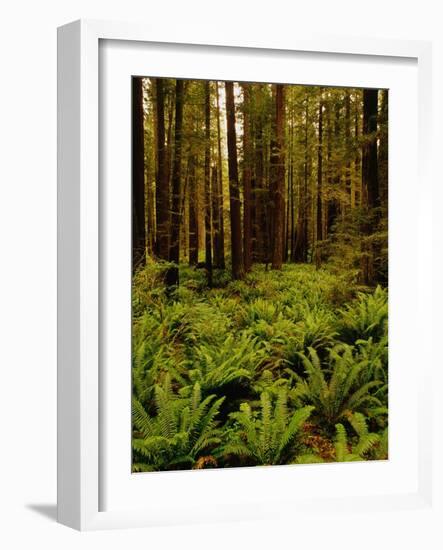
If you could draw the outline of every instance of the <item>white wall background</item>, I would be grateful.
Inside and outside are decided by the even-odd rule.
[[[443,19],[438,0],[374,0],[246,1],[174,0],[153,3],[148,0],[75,0],[49,1],[16,0],[2,5],[0,39],[1,72],[0,97],[0,297],[0,545],[4,548],[95,548],[99,545],[108,549],[137,547],[157,549],[217,548],[268,548],[297,547],[297,531],[311,527],[310,549],[331,547],[328,532],[328,521],[343,522],[342,548],[395,548],[395,531],[388,528],[393,519],[373,518],[359,541],[347,540],[345,518],[320,518],[309,526],[298,526],[296,516],[293,525],[275,523],[224,525],[80,534],[54,523],[56,490],[56,126],[56,27],[77,18],[89,18],[143,21],[156,26],[187,26],[191,38],[193,28],[205,26],[209,38],[213,29],[225,29],[227,36],[297,33],[297,28],[312,26],[313,32],[362,36],[434,40],[434,98],[443,97]],[[411,549],[421,547],[424,526],[407,515],[397,519],[400,528],[407,531]],[[443,151],[441,136],[442,114],[438,101],[434,100],[435,128],[435,148]],[[443,248],[442,221],[435,216],[435,247]],[[440,264],[435,266],[435,281],[442,281]],[[441,305],[441,289],[435,297]],[[441,201],[435,200],[436,213]]]

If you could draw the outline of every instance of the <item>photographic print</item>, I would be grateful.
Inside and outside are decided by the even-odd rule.
[[[142,472],[376,460],[388,460],[388,90],[283,84],[132,77],[132,472]]]

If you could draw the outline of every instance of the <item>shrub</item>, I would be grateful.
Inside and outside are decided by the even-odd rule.
[[[211,395],[202,400],[200,388],[198,382],[193,386],[192,393],[189,399],[178,398],[172,391],[170,381],[167,377],[163,386],[157,385],[155,389],[156,416],[151,416],[137,399],[133,397],[133,419],[134,431],[132,443],[134,452],[133,471],[148,471],[178,469],[186,467],[201,466],[206,462],[214,464],[215,458],[211,456],[210,451],[220,443],[221,430],[217,427],[216,417],[224,398],[215,400],[215,396]]]
[[[257,344],[257,339],[251,338],[247,333],[242,333],[237,337],[231,334],[218,346],[214,346],[203,343],[193,350],[192,357],[193,369],[189,371],[189,378],[193,383],[198,381],[204,393],[219,393],[229,385],[248,386],[265,359],[265,350]]]
[[[349,343],[353,343],[359,339],[365,340],[372,338],[376,341],[387,336],[388,324],[388,299],[387,290],[378,286],[372,294],[360,293],[357,299],[340,312],[341,316],[339,319],[339,333],[342,339]]]
[[[294,374],[297,381],[296,394],[302,403],[311,404],[315,407],[315,413],[321,423],[330,430],[341,420],[346,419],[349,414],[355,411],[367,412],[371,408],[383,406],[380,400],[372,394],[371,390],[380,386],[382,382],[378,380],[365,381],[364,371],[367,366],[366,361],[356,361],[351,346],[342,345],[330,351],[330,361],[331,367],[327,369],[323,368],[317,353],[312,347],[309,351],[309,357],[300,353],[305,369],[306,379]]]
[[[134,471],[287,463],[387,458],[388,451],[388,303],[386,290],[357,287],[350,272],[338,269],[338,264],[325,264],[318,270],[313,265],[285,264],[281,271],[266,270],[263,265],[255,265],[242,281],[232,281],[229,270],[214,270],[214,287],[209,288],[204,270],[180,265],[180,287],[165,292],[164,275],[169,263],[148,260],[148,265],[135,273],[133,288],[132,358],[134,450]],[[201,412],[201,422],[196,420],[197,410]],[[208,418],[207,430],[202,419]]]
[[[231,417],[235,422],[236,431],[234,431],[229,442],[221,448],[223,455],[236,455],[258,465],[286,464],[291,461],[297,449],[299,431],[311,413],[312,407],[308,406],[300,408],[294,412],[290,411],[287,406],[287,395],[285,390],[281,389],[273,408],[270,396],[265,391],[261,394],[259,414],[255,414],[248,403],[242,403],[239,412],[232,413]]]

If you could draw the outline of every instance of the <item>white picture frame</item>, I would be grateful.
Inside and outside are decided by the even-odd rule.
[[[104,440],[107,410],[103,403],[103,370],[99,344],[102,330],[101,303],[108,294],[101,288],[103,261],[102,231],[108,226],[101,224],[100,158],[101,150],[99,115],[101,111],[99,88],[101,64],[105,58],[99,53],[102,41],[116,41],[128,48],[142,44],[162,44],[185,49],[192,43],[196,52],[204,52],[208,71],[214,47],[228,49],[231,57],[259,51],[282,57],[292,52],[316,55],[328,54],[343,59],[386,59],[395,67],[396,61],[411,60],[415,66],[419,93],[416,99],[418,143],[417,152],[419,191],[419,237],[412,249],[420,264],[432,251],[421,245],[430,239],[432,187],[429,167],[431,115],[431,45],[425,42],[419,42],[302,36],[286,39],[230,42],[214,38],[208,46],[205,37],[179,35],[175,31],[171,37],[135,24],[94,21],[78,21],[60,28],[58,35],[58,186],[58,281],[58,521],[79,530],[163,525],[208,521],[291,516],[295,509],[300,514],[326,513],[333,506],[336,513],[346,513],[357,508],[363,514],[386,512],[396,513],[405,509],[433,514],[433,484],[431,426],[431,354],[418,374],[418,385],[413,384],[418,406],[413,409],[417,431],[413,438],[417,455],[409,466],[417,474],[410,483],[387,492],[353,491],[361,473],[354,469],[347,482],[347,491],[330,490],[327,496],[317,491],[313,497],[292,498],[278,492],[290,480],[287,467],[225,471],[221,479],[218,472],[182,472],[163,485],[170,496],[174,484],[184,482],[183,487],[204,486],[214,482],[229,487],[248,477],[254,485],[259,478],[277,489],[259,498],[252,498],[238,505],[200,506],[185,507],[178,499],[176,506],[168,508],[168,504],[146,506],[130,505],[128,492],[109,509],[103,509],[103,482],[108,483],[103,452],[109,448]],[[412,283],[417,281],[416,318],[430,318],[428,299],[432,289],[426,283],[429,273],[419,273]],[[354,465],[335,465],[319,477],[331,476],[341,484],[344,470]],[[184,63],[183,74],[176,72],[173,76],[202,77],[202,72],[191,74]],[[160,491],[164,479],[155,474],[156,491]],[[132,486],[139,483],[134,475],[128,483]],[[393,476],[381,466],[380,475]],[[143,473],[145,486],[150,479]],[[314,477],[311,468],[307,475]]]

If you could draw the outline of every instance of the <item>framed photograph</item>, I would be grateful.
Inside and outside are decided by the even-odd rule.
[[[428,43],[300,36],[278,42],[199,43],[199,37],[169,36],[135,25],[81,20],[58,29],[58,184],[59,359],[58,363],[58,521],[80,530],[199,522],[291,517],[327,513],[398,513],[406,508],[432,514],[431,387],[432,351],[423,348],[428,329],[421,319],[430,318],[430,273],[418,267],[429,259],[431,182],[429,176],[431,48]]]

